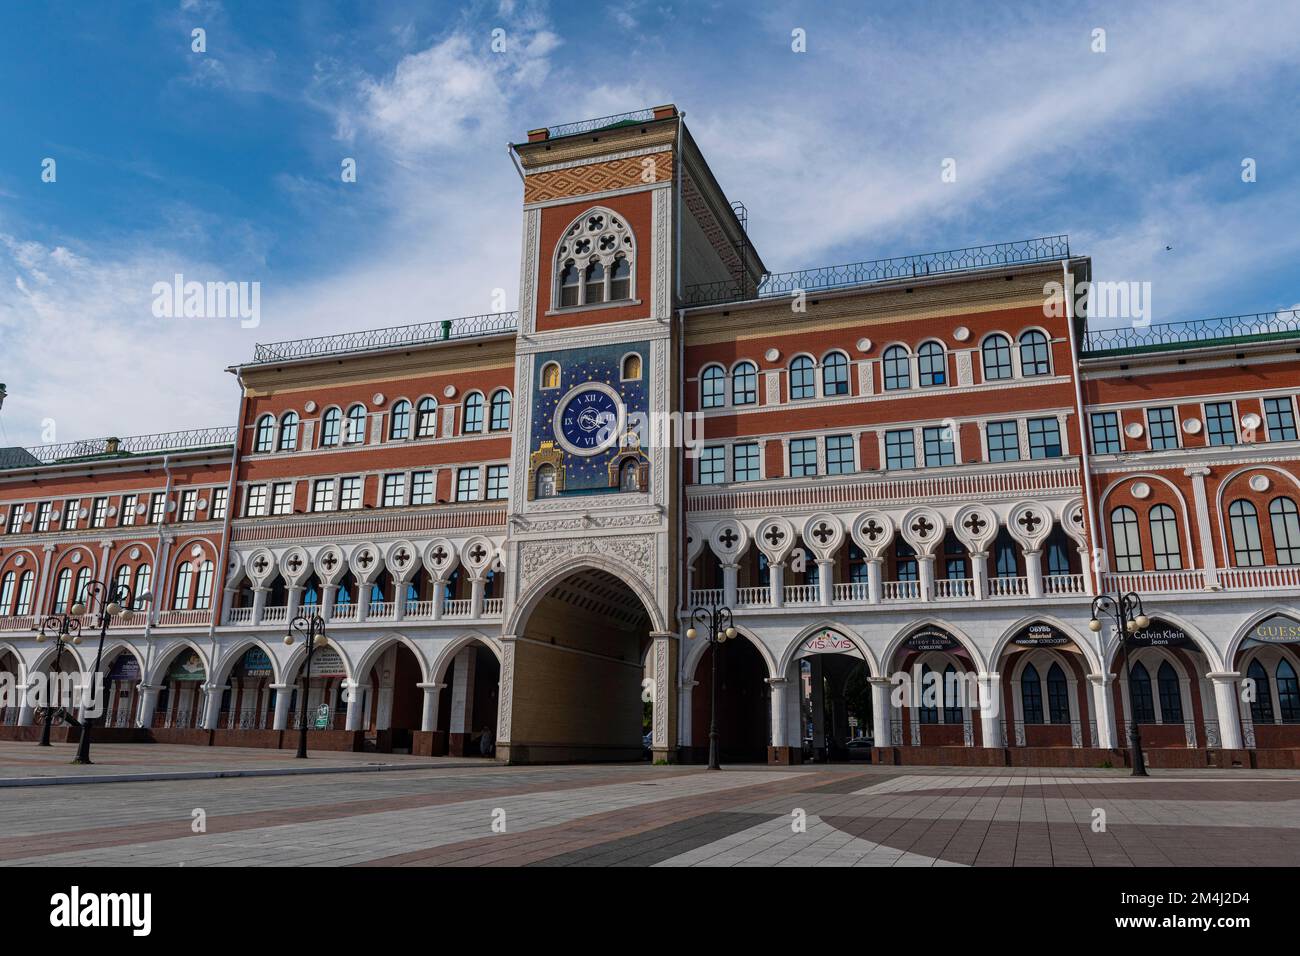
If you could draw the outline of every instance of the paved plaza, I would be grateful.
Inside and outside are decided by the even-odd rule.
[[[216,866],[223,865],[404,866],[1134,866],[1293,865],[1300,861],[1300,772],[1162,771],[1139,781],[1118,770],[976,769],[850,766],[788,768],[736,767],[712,774],[700,768],[639,765],[507,767],[481,760],[442,760],[371,754],[320,754],[305,763],[310,773],[282,774],[305,768],[287,752],[161,746],[102,746],[93,768],[70,767],[72,747],[0,743],[0,864],[9,866],[80,865]],[[51,777],[143,774],[152,780],[74,785],[49,782]],[[202,779],[156,779],[197,773],[213,775]]]

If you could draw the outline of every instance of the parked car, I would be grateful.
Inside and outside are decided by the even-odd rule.
[[[871,762],[871,752],[874,745],[874,738],[870,736],[862,736],[849,739],[845,745],[850,762]]]
[[[653,733],[649,732],[643,735],[643,750],[642,759],[650,759],[652,755],[652,747]]]

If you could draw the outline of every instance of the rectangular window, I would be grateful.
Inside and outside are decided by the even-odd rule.
[[[740,443],[732,446],[732,481],[753,481],[760,479],[759,448],[758,443]]]
[[[508,465],[489,465],[487,469],[486,496],[487,500],[500,500],[507,497],[508,487]]]
[[[1062,453],[1058,418],[1036,418],[1028,420],[1027,425],[1030,455],[1030,459],[1040,459],[1060,457]]]
[[[77,526],[81,504],[79,499],[72,499],[66,503],[63,514],[62,526],[62,530],[75,529]]]
[[[1178,448],[1178,442],[1175,412],[1173,407],[1160,407],[1147,410],[1148,430],[1151,450],[1165,450]]]
[[[228,496],[228,488],[221,487],[213,489],[210,516],[211,520],[224,520],[226,516]]]
[[[412,473],[411,500],[411,505],[426,505],[433,504],[435,491],[434,480],[434,475],[432,471],[418,471]]]
[[[272,495],[272,515],[287,515],[292,513],[293,509],[294,486],[292,482],[281,482],[273,484]]]
[[[405,474],[390,474],[383,476],[381,506],[386,507],[397,507],[405,504]]]
[[[849,474],[856,471],[853,439],[852,435],[833,435],[826,438],[826,450],[827,474],[833,475],[840,474]]]
[[[93,500],[91,518],[91,528],[103,528],[107,526],[107,521],[108,501],[107,497],[98,497]]]
[[[926,467],[933,467],[951,465],[955,465],[955,451],[952,433],[952,429],[946,426],[931,426],[923,429],[923,440]]]
[[[332,510],[334,505],[334,479],[319,479],[314,482],[312,498],[312,510],[318,512]]]
[[[913,468],[916,466],[914,441],[914,432],[910,430],[887,431],[885,437],[886,459],[886,470]]]
[[[1121,444],[1118,417],[1118,413],[1113,411],[1095,412],[1091,414],[1091,431],[1093,450],[1093,454],[1118,454],[1121,450]]]
[[[21,531],[23,515],[24,514],[22,506],[18,504],[13,504],[10,511],[9,534],[16,534]]]
[[[267,489],[265,485],[253,485],[248,487],[246,494],[246,503],[245,512],[246,516],[262,516],[266,515],[267,495]]]
[[[475,467],[459,468],[457,472],[456,495],[456,501],[461,502],[478,500],[479,486],[479,469]]]
[[[699,458],[698,471],[698,484],[716,484],[725,482],[725,446],[708,446],[703,449]]]
[[[52,502],[43,502],[38,505],[35,522],[35,530],[39,532],[48,531],[51,523]]]
[[[814,437],[790,440],[790,473],[791,477],[817,476],[817,441]]]
[[[1290,397],[1276,397],[1265,399],[1264,404],[1269,441],[1289,441],[1297,439],[1297,430],[1293,402]]]
[[[167,495],[162,492],[154,492],[151,498],[149,522],[152,524],[160,524],[165,520],[167,500]]]
[[[180,520],[185,521],[194,521],[197,516],[197,504],[198,492],[195,490],[186,490],[181,493],[180,506],[181,515]]]
[[[123,496],[119,518],[119,522],[121,526],[130,526],[135,524],[136,518],[136,512],[138,505],[138,495],[134,494]]]
[[[1210,445],[1231,445],[1237,443],[1237,437],[1233,412],[1232,402],[1208,403],[1205,407],[1206,424],[1208,440]]]
[[[361,508],[363,480],[360,476],[341,478],[340,487],[340,499],[339,506],[340,510],[355,510]]]
[[[988,447],[988,461],[993,462],[1018,461],[1020,457],[1018,427],[1016,421],[1000,421],[998,422],[989,422],[986,427],[986,432]]]

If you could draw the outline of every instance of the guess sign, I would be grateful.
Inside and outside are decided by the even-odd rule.
[[[1259,623],[1250,631],[1247,644],[1254,642],[1265,644],[1279,644],[1300,643],[1300,623],[1293,619],[1279,615],[1273,615]]]

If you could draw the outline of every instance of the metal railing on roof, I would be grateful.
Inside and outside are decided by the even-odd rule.
[[[39,463],[46,464],[83,459],[115,457],[233,445],[237,431],[234,425],[201,429],[194,429],[121,438],[110,437],[36,446],[26,449]]]
[[[512,332],[517,329],[518,313],[513,311],[472,316],[386,328],[315,337],[256,345],[253,364],[376,350]]]
[[[756,289],[751,281],[743,284],[733,279],[687,286],[684,303],[689,306],[715,304],[788,294],[799,291],[809,292],[856,286],[878,282],[933,276],[1001,266],[1048,262],[1070,257],[1068,235],[1058,235],[915,255],[895,257],[766,275]]]
[[[1300,338],[1300,309],[1280,311],[1127,327],[1088,330],[1084,336],[1083,353],[1087,358],[1132,351],[1157,351],[1276,339]]]
[[[635,111],[596,118],[547,128],[549,137],[554,138],[599,130],[625,124],[631,124],[650,121],[654,119],[654,109],[643,109]]]

